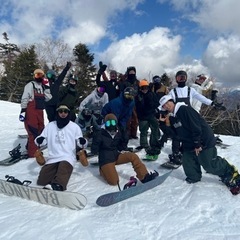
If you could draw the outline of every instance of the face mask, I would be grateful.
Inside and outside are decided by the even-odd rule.
[[[40,83],[44,80],[42,78],[35,78],[35,81]]]
[[[177,82],[178,86],[178,87],[182,88],[185,87],[186,83],[187,82]]]
[[[128,79],[130,82],[134,82],[135,78],[136,80],[136,75],[134,74],[130,74],[128,75]]]

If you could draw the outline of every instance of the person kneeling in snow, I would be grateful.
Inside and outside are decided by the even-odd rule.
[[[106,180],[108,184],[113,185],[119,185],[119,177],[115,167],[117,165],[123,164],[131,162],[132,165],[138,179],[143,183],[145,183],[152,180],[158,176],[158,173],[155,171],[154,173],[150,172],[149,174],[144,164],[142,163],[137,154],[130,152],[121,152],[124,148],[124,146],[121,135],[120,131],[118,131],[117,118],[114,114],[111,113],[106,115],[104,119],[105,125],[105,129],[103,128],[94,136],[93,141],[91,147],[91,151],[94,155],[98,154],[98,158],[100,171],[100,175]]]
[[[75,123],[70,120],[70,109],[65,105],[61,105],[57,108],[57,112],[56,121],[49,122],[40,135],[35,139],[35,143],[40,146],[45,139],[48,146],[48,155],[46,163],[37,161],[40,165],[44,165],[41,170],[38,177],[37,184],[40,185],[45,186],[45,188],[60,191],[66,190],[67,185],[73,170],[73,166],[76,160],[76,142],[79,147],[83,148],[87,146],[87,141],[83,137],[82,132],[79,126]]]
[[[160,121],[165,121],[170,134],[172,129],[182,143],[182,166],[187,177],[186,180],[189,183],[194,183],[200,181],[202,176],[201,166],[209,173],[220,176],[221,180],[229,189],[234,195],[240,193],[240,176],[236,168],[223,158],[217,155],[217,150],[215,146],[216,142],[212,129],[196,110],[182,102],[175,103],[171,95],[165,95],[160,100],[160,108],[165,110],[173,114],[174,122],[171,126],[168,117],[162,117],[160,114]]]

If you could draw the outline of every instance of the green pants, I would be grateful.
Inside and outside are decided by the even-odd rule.
[[[230,171],[231,171],[231,165],[224,159],[219,156],[217,156],[217,151],[216,147],[212,147],[214,148],[203,149],[197,157],[194,151],[183,151],[182,162],[183,160],[183,168],[186,175],[186,176],[192,180],[196,181],[200,181],[202,176],[201,165],[205,171],[214,175],[223,176]]]
[[[159,126],[157,119],[154,117],[152,117],[147,120],[142,121],[141,119],[139,122],[140,140],[140,145],[144,147],[148,147],[150,145],[151,148],[159,148],[158,146],[158,142],[160,137],[160,133]],[[148,135],[148,131],[149,127],[151,129],[149,145],[148,142],[148,138],[147,140]]]

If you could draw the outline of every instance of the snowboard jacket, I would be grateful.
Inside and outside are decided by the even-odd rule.
[[[192,107],[193,99],[196,99],[202,103],[207,104],[205,105],[210,105],[212,104],[212,100],[209,99],[204,96],[196,91],[195,89],[191,87],[186,86],[184,87],[177,87],[171,90],[169,93],[173,99],[175,103],[180,102],[184,102],[189,105],[188,103],[190,103],[190,107],[191,105]],[[177,96],[175,95],[177,94]],[[175,93],[176,91],[176,94]]]
[[[50,81],[49,80],[50,90],[52,96],[51,100],[49,100],[46,104],[46,105],[53,106],[57,105],[58,101],[58,95],[59,89],[68,71],[70,67],[66,66],[54,82]]]
[[[175,130],[174,131],[177,135],[177,137],[182,143],[183,150],[192,151],[196,148],[202,147],[203,149],[210,148],[215,146],[215,139],[214,134],[210,126],[206,122],[200,115],[200,114],[191,107],[183,103],[176,103],[173,116],[174,121],[171,122],[171,125],[172,126],[167,128],[170,133],[171,131],[171,127]]]
[[[150,91],[144,94],[140,90],[136,98],[135,99],[136,110],[138,118],[141,121],[147,120],[150,118],[154,117],[156,114],[156,110],[159,104],[156,94]]]
[[[135,106],[135,102],[134,101],[130,101],[124,98],[123,93],[121,93],[120,96],[112,100],[105,105],[102,110],[101,114],[104,118],[107,114],[112,113],[117,117],[118,121],[118,125],[122,127],[126,127],[128,120],[131,118],[134,106]]]
[[[98,95],[97,90],[96,88],[92,93],[87,96],[80,104],[79,109],[80,114],[84,108],[85,109],[91,110],[94,112],[92,113],[96,113],[100,114],[104,105],[107,103],[108,103],[108,95],[109,94],[105,93],[101,96]]]
[[[121,134],[118,130],[114,136],[111,136],[109,132],[107,130],[102,128],[101,130],[97,132],[93,139],[91,147],[91,151],[94,155],[98,154],[99,164],[100,167],[108,163],[111,163],[116,161],[117,160],[120,153],[124,148],[122,140],[122,138]]]
[[[36,146],[37,144],[36,139],[40,137],[44,137],[46,141],[48,148],[48,156],[46,159],[46,164],[49,164],[58,162],[63,161],[68,161],[73,167],[76,160],[76,140],[77,140],[81,137],[83,137],[82,132],[79,126],[75,123],[71,121],[64,127],[60,129],[57,126],[57,125],[56,121],[51,121],[53,122],[48,123],[41,133],[35,140]]]

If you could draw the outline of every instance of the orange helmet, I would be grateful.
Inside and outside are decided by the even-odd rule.
[[[145,79],[141,80],[139,83],[139,87],[148,86],[149,86],[149,84],[147,80]]]

